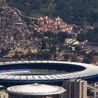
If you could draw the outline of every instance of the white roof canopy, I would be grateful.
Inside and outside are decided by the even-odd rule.
[[[63,87],[55,86],[48,85],[44,84],[40,84],[34,83],[36,84],[32,84],[24,85],[14,86],[7,88],[8,93],[18,94],[23,95],[51,95],[60,94],[66,91],[65,90]]]

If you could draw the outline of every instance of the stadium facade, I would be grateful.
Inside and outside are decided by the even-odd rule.
[[[80,79],[86,80],[90,82],[92,81],[96,81],[98,77],[98,67],[94,65],[90,64],[80,63],[72,62],[56,61],[12,61],[10,62],[1,62],[0,65],[0,84],[9,86],[12,85],[20,84],[37,83],[44,83],[56,85],[62,85],[64,81],[75,78]]]

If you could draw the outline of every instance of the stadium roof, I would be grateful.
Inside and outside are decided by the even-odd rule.
[[[73,66],[80,66],[85,67],[85,69],[81,71],[74,72],[68,73],[59,74],[51,75],[21,75],[7,74],[10,73],[17,73],[17,71],[15,72],[16,71],[12,72],[0,72],[0,79],[3,80],[3,79],[6,80],[12,80],[10,81],[15,80],[22,80],[20,81],[21,83],[23,79],[24,82],[26,80],[27,81],[31,80],[29,81],[36,81],[34,82],[39,81],[50,81],[54,80],[52,81],[57,80],[55,81],[59,80],[63,80],[75,78],[89,77],[90,76],[98,75],[98,66],[97,66],[90,64],[81,63],[71,62],[56,61],[14,61],[10,62],[1,62],[0,65],[7,65],[14,64],[12,65],[17,64],[32,63],[52,63],[65,64],[66,67],[66,64],[71,64]],[[23,71],[19,71],[22,72],[26,72],[26,70],[21,70]]]
[[[51,95],[60,94],[66,91],[63,87],[56,86],[52,86],[43,84],[39,84],[35,83],[36,84],[32,84],[24,85],[14,86],[7,88],[8,93],[16,94],[23,95]]]

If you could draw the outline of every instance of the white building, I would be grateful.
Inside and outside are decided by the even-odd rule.
[[[72,79],[74,80],[69,80],[65,82],[63,86],[66,88],[65,97],[66,98],[87,98],[87,81],[82,80],[78,79]]]
[[[93,89],[89,90],[91,91],[91,97],[94,98],[98,98],[98,82],[94,83],[91,85]]]
[[[5,92],[0,91],[0,98],[9,98],[7,93]]]
[[[61,94],[65,92],[65,89],[62,87],[56,86],[52,86],[43,84],[39,84],[35,83],[36,84],[32,84],[24,85],[14,86],[7,88],[7,91],[9,95],[9,98],[56,98],[54,97],[58,98],[62,98],[64,96]]]

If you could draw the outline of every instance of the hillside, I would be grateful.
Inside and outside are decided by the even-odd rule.
[[[95,27],[98,23],[98,0],[6,0],[7,3],[11,6],[16,7],[21,10],[24,14],[31,16],[38,17],[38,16],[47,15],[52,17],[59,16],[64,20],[69,23],[74,23],[80,25],[86,25],[90,24],[91,25],[95,25]]]

